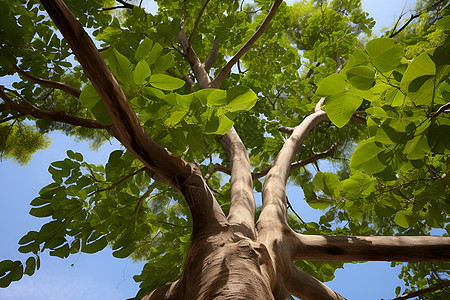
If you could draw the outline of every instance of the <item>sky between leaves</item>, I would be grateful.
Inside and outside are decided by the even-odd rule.
[[[132,276],[140,273],[144,263],[134,263],[126,259],[116,259],[112,257],[111,252],[108,248],[94,255],[80,254],[64,260],[46,255],[41,256],[41,269],[31,277],[25,276],[21,281],[12,283],[8,288],[0,290],[0,300],[52,300],[125,299],[134,296],[139,286],[133,281]],[[21,167],[11,161],[5,161],[0,163],[0,188],[2,192],[0,203],[0,260],[9,259],[26,259],[26,255],[22,255],[17,251],[19,238],[29,231],[40,227],[46,221],[28,215],[30,201],[36,197],[39,190],[51,181],[51,177],[47,170],[50,163],[65,158],[67,149],[82,153],[87,161],[98,164],[105,163],[111,151],[120,147],[115,141],[110,145],[104,145],[99,151],[93,152],[85,143],[78,143],[60,134],[55,133],[51,135],[54,144],[47,150],[38,152],[27,166]],[[373,300],[383,298],[388,299],[394,297],[395,286],[404,284],[402,280],[398,279],[399,268],[390,268],[388,263],[372,262],[364,264],[346,264],[344,269],[336,270],[336,279],[326,284],[349,299],[360,299]],[[392,25],[404,8],[413,7],[415,0],[363,0],[363,7],[377,22],[373,30],[377,34],[383,28]],[[288,196],[296,211],[307,221],[317,220],[321,214],[309,207],[304,200],[300,187],[289,187]],[[157,9],[153,1],[145,1],[147,11],[155,13]],[[298,1],[287,0],[288,5]],[[1,82],[3,86],[11,82]]]

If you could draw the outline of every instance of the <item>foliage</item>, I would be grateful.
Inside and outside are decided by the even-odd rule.
[[[66,2],[83,26],[89,29],[109,66],[148,134],[159,144],[178,156],[199,163],[204,175],[215,163],[228,166],[225,152],[215,138],[235,126],[248,150],[254,173],[270,165],[287,137],[277,127],[298,125],[322,97],[326,98],[323,107],[332,123],[320,124],[306,140],[298,155],[299,160],[330,148],[336,141],[339,145],[333,162],[338,169],[336,173],[298,169],[292,171],[290,181],[302,187],[308,204],[324,213],[319,222],[300,223],[289,216],[291,228],[303,233],[345,235],[428,235],[434,227],[450,231],[449,218],[450,120],[448,116],[450,58],[448,52],[449,10],[438,10],[426,0],[427,14],[415,25],[394,39],[383,37],[364,42],[362,35],[370,36],[374,21],[361,9],[361,1],[305,1],[288,6],[283,3],[263,35],[243,57],[218,89],[200,89],[197,83],[190,84],[184,75],[191,76],[191,67],[180,53],[177,38],[182,18],[191,45],[202,60],[207,58],[216,41],[220,45],[218,57],[209,72],[215,76],[228,57],[232,56],[262,23],[272,1],[260,1],[242,6],[240,1],[212,1],[206,7],[199,24],[195,27],[200,8],[197,1],[158,1],[158,15],[149,14],[138,6],[123,10],[101,10],[115,6],[115,1],[95,1],[74,0]],[[31,216],[50,219],[39,231],[31,231],[19,241],[19,252],[31,254],[26,262],[5,260],[0,263],[0,286],[4,287],[39,268],[39,255],[47,249],[52,256],[64,258],[77,252],[95,253],[110,245],[115,257],[148,261],[141,274],[134,277],[141,287],[138,297],[179,277],[190,242],[192,222],[185,203],[177,193],[147,176],[142,164],[131,153],[120,150],[112,152],[105,166],[87,163],[81,154],[69,150],[64,160],[54,162],[48,167],[54,181],[43,188],[32,202]],[[12,85],[22,96],[9,95],[25,106],[25,99],[40,109],[63,111],[75,116],[95,119],[107,127],[112,121],[96,90],[73,58],[71,51],[37,1],[0,1],[5,17],[0,20],[0,75],[13,75],[15,64],[36,76],[66,83],[82,91],[79,98],[26,80],[18,80]],[[106,140],[108,134],[98,129],[80,129],[71,125],[0,111],[0,119],[15,118],[0,125],[0,149],[2,156],[25,164],[34,152],[49,145],[44,134],[57,129],[81,139],[89,139],[96,147]],[[448,264],[407,264],[400,275],[412,286],[420,288],[441,280],[438,275],[448,272]],[[298,261],[298,267],[324,281],[333,280],[335,269],[343,267],[343,262],[314,262]],[[229,206],[229,183],[216,173],[208,182],[226,213]],[[261,180],[254,180],[255,191],[261,192]],[[362,125],[351,120],[362,115],[365,120]]]

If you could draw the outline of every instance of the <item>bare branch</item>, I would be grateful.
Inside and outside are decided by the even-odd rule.
[[[311,156],[303,160],[298,161],[291,164],[291,170],[301,167],[314,162],[320,159],[328,157],[333,156],[335,151],[338,144],[334,143],[328,150],[319,153],[315,153]],[[231,175],[231,171],[230,168],[223,166],[219,164],[214,164],[208,171],[204,177],[207,182],[215,172],[219,171],[228,175]],[[265,176],[273,166],[273,164],[262,169],[261,171],[252,173],[252,180],[255,180]]]
[[[230,208],[228,218],[233,227],[235,232],[240,232],[246,236],[253,239],[255,238],[255,228],[254,224],[255,208],[255,201],[253,191],[253,183],[251,174],[250,163],[247,151],[239,136],[234,128],[231,128],[225,135],[220,138],[222,144],[226,151],[231,167],[230,192]]]
[[[327,119],[327,114],[323,111],[318,111],[305,118],[303,122],[295,128],[289,139],[287,140],[278,154],[272,167],[268,173],[264,184],[262,194],[263,208],[259,220],[265,219],[267,222],[277,220],[284,224],[286,221],[286,184],[294,157],[298,152],[303,142],[306,138],[309,132],[320,122]],[[271,209],[266,210],[266,206]],[[270,227],[265,227],[269,230],[270,230]]]
[[[289,276],[285,281],[286,286],[291,293],[295,296],[303,300],[346,300],[341,295],[332,290],[323,283],[314,277],[303,271],[299,269],[293,264],[291,264]]]
[[[260,26],[252,36],[233,57],[229,60],[216,77],[211,83],[211,87],[215,88],[219,87],[221,83],[229,73],[234,64],[236,64],[239,59],[246,53],[259,38],[263,33],[266,28],[274,16],[279,6],[283,1],[281,0],[275,0],[268,14]]]
[[[125,7],[131,9],[132,9],[136,6],[123,0],[115,0],[120,3]]]
[[[445,281],[432,286],[431,286],[427,288],[421,289],[417,291],[408,293],[398,297],[391,299],[392,300],[401,300],[408,299],[426,294],[431,293],[433,292],[444,288],[450,286],[450,281]]]
[[[204,177],[205,181],[208,181],[215,172],[219,171],[224,173],[228,175],[231,175],[231,169],[227,167],[223,166],[219,164],[215,164],[209,169]]]
[[[17,112],[22,115],[29,115],[39,119],[41,119],[60,122],[82,127],[91,128],[106,129],[110,130],[111,126],[102,124],[96,120],[82,118],[76,116],[70,115],[66,112],[62,111],[53,111],[41,109],[28,105],[24,105],[18,104],[11,99],[7,95],[1,87],[0,89],[0,96],[5,102],[5,104],[0,104],[0,112]]]
[[[320,159],[328,157],[333,156],[335,151],[338,144],[337,143],[333,143],[333,145],[327,150],[323,152],[317,153],[303,160],[298,161],[291,164],[291,166],[290,170],[296,169],[298,168],[314,162]],[[271,165],[258,172],[254,173],[252,173],[252,176],[253,180],[257,179],[266,175],[270,170],[273,166],[274,165]]]
[[[194,82],[188,74],[184,74],[182,78],[185,81],[189,87],[190,93],[193,93],[194,91]]]
[[[402,31],[415,19],[419,17],[421,14],[421,12],[420,12],[416,14],[411,14],[411,15],[407,22],[399,29],[395,32],[392,32],[389,36],[389,38],[392,38],[399,34]],[[395,27],[394,28],[395,30]]]
[[[21,117],[25,115],[26,114],[20,113],[16,114],[18,115],[11,116],[0,120],[0,124],[7,122],[11,120],[14,120]]]
[[[82,92],[78,89],[66,84],[59,82],[52,81],[40,78],[33,75],[20,69],[17,65],[13,65],[14,70],[22,77],[28,80],[38,84],[45,87],[54,88],[65,92],[78,98]]]
[[[450,237],[422,236],[332,236],[306,235],[296,233],[293,242],[295,242],[295,248],[293,260],[319,260],[342,261],[402,261],[406,262],[423,261],[450,261]]]
[[[193,48],[189,45],[189,41],[185,35],[184,28],[179,33],[178,38],[183,50],[182,54],[186,58],[189,63],[191,67],[195,77],[199,84],[200,89],[206,88],[210,87],[210,80],[209,75],[204,66],[199,59]]]
[[[449,107],[450,109],[450,102],[447,103],[443,105],[435,112],[430,116],[434,118],[436,117],[447,110]]]
[[[212,48],[209,55],[203,64],[206,71],[206,72],[210,72],[209,71],[216,60],[218,55],[219,48],[219,44],[217,40],[215,40]]]

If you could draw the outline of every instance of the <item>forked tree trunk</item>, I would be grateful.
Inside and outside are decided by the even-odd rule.
[[[114,124],[106,129],[115,137],[148,168],[153,178],[174,188],[183,196],[189,206],[193,221],[193,237],[181,278],[175,282],[158,288],[143,299],[183,299],[188,300],[211,299],[292,299],[292,294],[304,300],[339,300],[344,298],[331,290],[318,280],[295,267],[292,261],[304,259],[319,260],[357,260],[442,261],[450,259],[450,237],[334,237],[301,235],[292,231],[287,224],[286,184],[293,160],[307,135],[316,124],[327,119],[326,113],[317,106],[315,111],[296,127],[278,154],[265,180],[262,197],[263,207],[258,221],[255,225],[255,205],[250,164],[246,149],[233,127],[221,140],[231,164],[231,177],[230,188],[231,200],[229,217],[225,216],[218,203],[209,189],[197,165],[172,154],[157,144],[145,132],[125,95],[88,35],[61,0],[40,0],[43,5],[69,44],[106,107]],[[202,64],[188,42],[182,29],[179,36],[185,57],[190,63],[200,87],[218,87],[233,65],[258,38],[282,1],[276,0],[266,18],[254,35],[220,72],[220,77],[211,81],[207,71],[210,61]],[[215,44],[210,57],[214,57],[219,46]]]

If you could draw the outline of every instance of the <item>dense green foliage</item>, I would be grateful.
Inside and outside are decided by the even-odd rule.
[[[291,228],[304,233],[344,235],[429,235],[434,228],[450,234],[449,213],[450,123],[448,102],[450,98],[449,9],[446,1],[419,1],[417,11],[423,14],[394,37],[369,38],[375,21],[362,10],[360,1],[302,1],[290,7],[283,3],[263,35],[244,56],[218,89],[203,90],[182,80],[184,74],[191,74],[190,66],[179,51],[178,34],[182,20],[191,44],[200,59],[205,60],[216,41],[220,46],[218,56],[209,73],[216,74],[262,23],[272,1],[256,1],[252,5],[234,1],[210,1],[194,31],[200,6],[198,1],[158,0],[159,14],[151,15],[141,8],[104,10],[115,5],[115,1],[94,1],[72,0],[65,2],[93,37],[147,132],[157,143],[189,161],[197,161],[204,175],[214,164],[229,165],[225,153],[215,138],[234,126],[248,149],[255,173],[270,164],[288,135],[277,130],[279,126],[297,126],[322,97],[326,97],[323,107],[332,123],[324,122],[306,140],[298,155],[298,161],[339,144],[332,162],[339,172],[333,173],[300,168],[291,171],[290,182],[301,186],[309,206],[324,211],[320,221],[303,224],[290,216]],[[52,163],[49,169],[54,181],[43,188],[32,202],[30,214],[36,217],[48,217],[49,222],[36,231],[31,231],[19,241],[19,252],[31,254],[26,262],[0,261],[0,286],[4,287],[39,268],[39,254],[45,251],[62,258],[78,252],[95,253],[110,245],[115,257],[148,261],[141,274],[134,279],[142,284],[139,296],[179,277],[190,240],[191,222],[186,205],[175,191],[150,179],[140,162],[128,152],[119,150],[112,152],[106,165],[94,165],[84,161],[82,154],[68,150],[66,159]],[[8,91],[10,97],[23,104],[27,102],[42,109],[61,111],[84,118],[94,118],[106,125],[112,123],[103,103],[75,60],[71,51],[37,1],[1,1],[0,9],[5,17],[0,18],[0,76],[14,75],[14,64],[35,76],[65,83],[82,90],[80,98],[18,78],[11,88],[19,91],[20,97]],[[0,109],[0,120],[15,117],[0,124],[0,158],[26,163],[34,152],[47,146],[46,133],[58,129],[79,139],[89,139],[96,147],[109,138],[104,131],[22,116]],[[413,289],[422,288],[440,281],[450,274],[448,263],[404,265],[401,275]],[[333,280],[335,269],[343,266],[342,262],[297,262],[298,266],[323,281]],[[226,213],[229,206],[229,182],[216,172],[208,182]],[[257,192],[261,192],[262,180],[258,179],[253,183]],[[351,120],[357,114],[363,125]],[[439,299],[439,294],[422,299]]]

